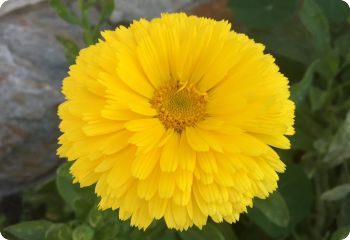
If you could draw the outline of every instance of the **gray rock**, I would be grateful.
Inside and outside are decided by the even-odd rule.
[[[0,125],[0,197],[20,190],[30,185],[46,179],[53,174],[58,164],[63,161],[56,157],[57,139],[59,133],[58,129],[57,106],[63,99],[60,93],[61,83],[68,70],[62,47],[56,42],[55,34],[77,37],[81,35],[80,30],[65,23],[57,17],[55,13],[51,10],[47,2],[8,14],[0,18]]]
[[[18,9],[29,5],[33,5],[46,0],[8,0],[1,6],[0,11],[0,16],[5,15],[5,14]]]
[[[141,17],[149,19],[158,16],[163,12],[171,12],[187,10],[192,8],[204,2],[206,2],[209,0],[115,0],[115,4],[116,6],[115,10],[112,15],[111,19],[115,22],[126,21],[130,21],[134,19],[138,19]]]

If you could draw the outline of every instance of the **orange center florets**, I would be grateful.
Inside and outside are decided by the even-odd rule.
[[[181,133],[185,128],[193,126],[197,123],[205,118],[205,109],[207,101],[207,96],[197,91],[194,86],[183,86],[178,82],[174,81],[160,87],[156,92],[151,102],[152,106],[156,109],[158,113],[158,117],[163,124],[167,129],[172,128],[176,131]]]

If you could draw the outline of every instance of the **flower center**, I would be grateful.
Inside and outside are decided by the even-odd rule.
[[[151,102],[152,106],[156,109],[158,113],[158,117],[163,124],[167,129],[172,128],[176,131],[180,133],[187,127],[193,126],[197,123],[205,118],[205,110],[207,99],[206,94],[201,93],[196,90],[194,86],[181,86],[179,82],[171,82],[159,88],[156,92]]]

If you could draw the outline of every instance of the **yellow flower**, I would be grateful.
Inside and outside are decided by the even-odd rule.
[[[95,191],[101,199],[99,206],[103,209],[119,209],[119,218],[123,220],[131,218],[131,225],[146,229],[154,219],[164,218],[168,227],[183,230],[195,225],[200,228],[206,224],[209,216],[216,222],[226,221],[230,223],[237,221],[241,213],[251,206],[253,197],[265,198],[277,188],[278,172],[284,172],[285,166],[271,147],[290,149],[289,140],[284,136],[293,134],[294,103],[289,100],[288,79],[281,74],[272,56],[264,53],[264,46],[256,43],[245,35],[234,32],[228,22],[177,14],[163,14],[159,19],[135,21],[129,28],[120,27],[114,31],[102,32],[104,40],[81,51],[76,63],[70,69],[69,76],[63,81],[63,92],[67,100],[59,106],[59,115],[62,120],[60,128],[63,133],[59,139],[60,147],[57,154],[74,162],[70,171],[81,187],[96,184]]]

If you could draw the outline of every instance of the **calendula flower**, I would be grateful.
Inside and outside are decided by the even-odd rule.
[[[256,43],[245,35],[234,32],[228,22],[177,14],[165,14],[151,21],[143,20],[133,22],[129,28],[120,27],[114,31],[106,31],[102,33],[104,40],[81,51],[75,65],[71,66],[68,77],[63,81],[63,92],[67,100],[59,106],[60,128],[63,133],[59,139],[60,147],[57,154],[74,162],[70,170],[75,180],[85,187],[96,183],[95,191],[101,199],[99,205],[101,209],[119,209],[119,218],[123,220],[131,218],[131,224],[145,230],[154,219],[164,219],[168,227],[183,230],[195,225],[200,228],[206,224],[208,217],[217,222],[226,221],[230,223],[237,221],[241,213],[251,206],[253,197],[265,198],[277,188],[278,173],[285,171],[285,166],[272,147],[287,149],[291,146],[285,135],[293,135],[294,103],[289,100],[288,79],[281,74],[272,56],[264,53],[264,46]]]

